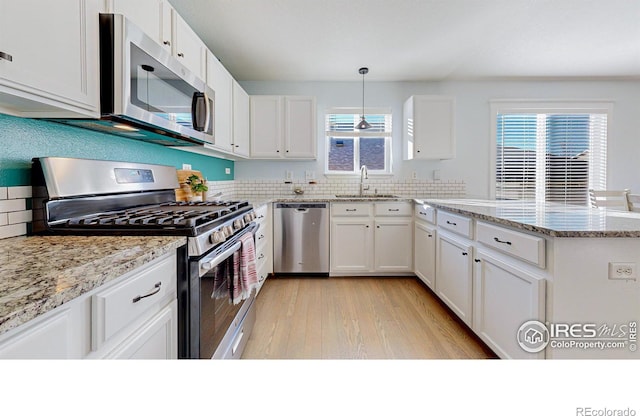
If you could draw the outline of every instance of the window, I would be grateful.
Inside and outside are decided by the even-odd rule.
[[[495,118],[493,124],[495,131],[495,197],[499,199],[531,199],[540,202],[553,202],[580,205],[589,205],[588,189],[606,189],[606,166],[607,124],[611,111],[610,103],[528,103],[493,103],[492,113]]]
[[[333,108],[326,113],[326,160],[325,171],[329,174],[358,174],[362,165],[366,165],[369,173],[391,174],[391,134],[392,119],[390,110],[366,110],[366,120],[371,124],[371,128],[366,130],[358,130],[354,128],[360,120],[361,113],[356,109]]]

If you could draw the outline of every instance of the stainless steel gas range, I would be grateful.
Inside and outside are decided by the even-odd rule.
[[[255,317],[254,299],[255,291],[251,286],[238,290],[239,261],[242,251],[258,229],[253,208],[247,201],[208,201],[192,203],[176,201],[174,190],[179,187],[176,170],[172,166],[69,158],[47,157],[33,159],[32,179],[33,189],[33,233],[104,235],[174,235],[187,237],[187,245],[178,252],[178,353],[180,358],[239,358],[251,331]]]

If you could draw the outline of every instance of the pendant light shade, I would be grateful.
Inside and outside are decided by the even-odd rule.
[[[359,69],[359,73],[362,75],[362,81],[363,85],[362,90],[362,113],[360,122],[357,124],[355,128],[361,130],[367,129],[371,128],[371,125],[366,121],[364,111],[364,75],[368,73],[368,69],[367,67],[363,67]]]

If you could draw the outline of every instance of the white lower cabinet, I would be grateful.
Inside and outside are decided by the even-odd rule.
[[[518,330],[522,324],[530,320],[545,321],[545,278],[514,264],[512,260],[478,248],[474,261],[475,266],[474,277],[474,295],[473,328],[477,335],[501,358],[515,358],[519,359],[544,358],[544,350],[538,353],[529,353],[522,349],[518,343]]]
[[[471,242],[463,238],[455,236],[444,231],[439,230],[437,237],[436,258],[437,275],[436,280],[436,293],[452,310],[463,321],[470,327],[472,326],[473,278],[473,248]]]
[[[356,217],[352,218],[332,218],[331,223],[331,233],[330,256],[331,271],[341,273],[354,273],[370,272],[373,267],[373,221],[368,217]]]
[[[144,324],[116,348],[107,354],[104,358],[115,359],[173,359],[177,358],[177,339],[175,334],[177,334],[177,299],[168,305]]]
[[[68,305],[36,319],[3,335],[0,340],[0,359],[75,359],[81,357],[82,343],[81,339],[82,317],[78,312],[78,308],[73,305]]]
[[[256,222],[260,225],[255,235],[256,247],[255,251],[256,255],[256,268],[259,285],[257,291],[258,292],[268,277],[273,271],[272,213],[271,204],[265,204],[255,210],[256,216]]]
[[[436,274],[436,227],[420,221],[416,221],[414,227],[414,272],[430,289],[435,290]]]
[[[412,273],[413,261],[413,225],[411,204],[403,202],[377,202],[373,203],[359,202],[350,203],[332,203],[331,212],[330,275],[392,275],[396,274],[405,275]]]
[[[413,253],[412,246],[413,240],[412,236],[413,230],[411,217],[405,219],[387,218],[375,220],[374,259],[374,264],[375,270],[383,272],[411,272],[412,268]]]
[[[0,340],[0,359],[26,359],[41,358],[45,359],[116,358],[150,358],[154,359],[177,358],[177,252],[163,256],[114,280],[1,335]]]

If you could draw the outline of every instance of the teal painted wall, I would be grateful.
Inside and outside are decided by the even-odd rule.
[[[53,156],[125,161],[170,165],[180,169],[183,163],[192,164],[192,169],[201,171],[207,179],[217,181],[234,179],[234,161],[168,148],[158,145],[124,138],[112,135],[35,119],[27,119],[0,114],[0,187],[30,185],[30,176],[31,158],[36,157]],[[225,168],[231,168],[231,174],[225,174]]]

